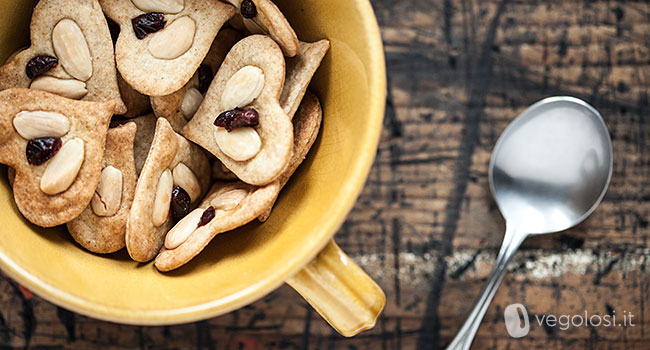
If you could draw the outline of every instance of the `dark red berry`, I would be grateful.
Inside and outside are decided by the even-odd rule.
[[[44,138],[40,138],[29,140],[27,144],[26,151],[26,156],[29,164],[36,165],[40,165],[46,162],[57,154],[63,144],[61,138],[45,137]]]
[[[143,39],[149,34],[154,33],[161,30],[165,27],[166,23],[163,13],[155,12],[143,14],[132,19],[132,23],[135,34],[138,39]]]
[[[33,58],[27,63],[26,68],[26,73],[29,78],[32,79],[41,75],[45,73],[58,65],[58,59],[55,57],[44,55],[40,55]]]
[[[210,207],[206,209],[203,213],[197,228],[200,227],[207,225],[215,216],[215,211],[214,207],[210,206]]]
[[[188,214],[190,210],[190,206],[191,202],[189,194],[182,188],[179,186],[175,186],[172,191],[172,196],[170,206],[172,217],[176,220],[180,220]]]
[[[233,121],[237,114],[242,112],[242,110],[238,108],[236,108],[222,113],[215,119],[214,124],[214,125],[219,127],[223,127],[229,130],[230,132],[230,127]]]
[[[257,15],[257,10],[256,6],[253,1],[249,0],[245,0],[241,2],[240,11],[243,17],[246,18],[251,19],[256,17]]]
[[[199,68],[198,73],[198,77],[199,83],[198,90],[203,94],[205,94],[209,88],[210,85],[214,76],[214,75],[210,66],[206,65],[201,65]]]
[[[242,113],[238,113],[233,121],[231,125],[231,129],[235,129],[241,127],[249,126],[253,127],[259,125],[259,116],[256,110],[251,108],[249,109],[245,109]]]
[[[248,126],[253,127],[259,125],[259,115],[255,109],[249,108],[244,110],[237,108],[229,111],[224,112],[217,117],[214,122],[214,126],[223,127],[229,132],[233,131],[235,129]]]

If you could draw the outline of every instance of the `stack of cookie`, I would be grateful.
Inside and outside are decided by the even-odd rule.
[[[41,0],[34,9],[30,30],[32,46],[13,55],[0,70],[0,163],[8,165],[17,207],[29,221],[44,228],[66,224],[71,236],[88,251],[104,254],[126,248],[132,259],[139,262],[154,261],[160,271],[176,270],[201,252],[216,235],[232,230],[255,220],[266,221],[280,192],[309,151],[318,134],[323,113],[317,97],[306,90],[329,47],[327,39],[312,43],[301,42],[280,10],[269,0],[144,0]]]

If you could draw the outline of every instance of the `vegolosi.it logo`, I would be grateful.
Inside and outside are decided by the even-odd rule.
[[[566,330],[572,327],[621,327],[634,326],[633,319],[634,315],[624,309],[621,323],[620,316],[617,321],[616,311],[612,310],[611,314],[602,315],[596,314],[590,315],[585,309],[584,314],[566,315],[535,315],[534,318],[540,327],[557,327],[561,330]],[[507,331],[512,338],[520,338],[526,336],[530,330],[530,321],[527,310],[522,304],[516,303],[507,306],[504,311],[504,319]]]
[[[510,336],[514,338],[520,338],[527,335],[530,331],[530,327],[528,315],[526,308],[522,304],[516,303],[507,306],[504,311],[504,316],[506,328]]]

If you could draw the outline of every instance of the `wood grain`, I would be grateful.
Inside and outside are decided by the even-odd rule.
[[[262,300],[229,315],[197,323],[170,327],[129,327],[97,321],[60,309],[29,293],[7,278],[0,277],[0,349],[73,349],[438,349],[447,345],[464,320],[487,277],[503,235],[504,225],[490,194],[486,176],[492,146],[509,121],[535,101],[551,95],[572,95],[588,101],[602,113],[613,136],[615,167],[611,187],[602,204],[588,220],[571,231],[528,239],[513,262],[478,332],[474,349],[650,349],[650,124],[650,5],[648,1],[416,0],[373,0],[385,43],[389,83],[385,128],[375,164],[363,193],[336,240],[385,289],[389,302],[376,328],[350,340],[337,335],[289,287],[283,287]],[[592,315],[633,313],[634,327],[542,327],[533,322],[536,315],[580,314],[587,310]],[[509,337],[503,324],[503,309],[512,302],[526,305],[531,321],[531,334],[518,340]]]

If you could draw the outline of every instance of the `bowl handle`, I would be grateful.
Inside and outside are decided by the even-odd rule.
[[[295,275],[286,281],[296,291],[337,331],[343,336],[350,337],[363,331],[374,327],[377,319],[384,307],[386,298],[384,293],[378,285],[331,240],[323,250],[311,262]]]

